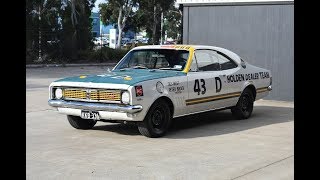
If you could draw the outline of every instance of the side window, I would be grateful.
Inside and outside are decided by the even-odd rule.
[[[198,50],[196,51],[195,52],[195,58],[197,62],[199,72],[200,71],[219,71],[220,69],[219,60],[217,56],[218,55],[217,52],[210,50]]]
[[[229,57],[224,54],[220,53],[218,53],[219,61],[221,69],[221,70],[225,70],[235,68],[237,67],[237,64]]]

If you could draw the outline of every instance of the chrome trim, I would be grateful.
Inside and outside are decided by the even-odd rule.
[[[62,99],[67,100],[77,101],[88,102],[95,102],[106,103],[110,103],[119,104],[122,102],[120,101],[115,101],[101,100],[84,99],[74,98],[67,98],[63,97]]]
[[[49,100],[48,103],[50,106],[55,107],[69,108],[82,109],[88,110],[103,111],[119,112],[134,113],[141,111],[142,111],[143,107],[140,105],[123,105],[113,104],[109,104],[86,102],[69,101],[61,100]]]
[[[270,91],[272,90],[272,86],[270,86],[272,85],[268,86],[267,90],[268,88],[268,91]]]

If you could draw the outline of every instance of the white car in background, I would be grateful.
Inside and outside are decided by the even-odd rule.
[[[100,46],[102,43],[102,46],[106,46],[109,45],[109,42],[108,38],[104,37],[95,37],[93,41],[96,46]]]
[[[102,43],[101,42],[100,38],[96,37],[93,38],[94,45],[98,46]]]
[[[230,109],[236,119],[246,119],[250,117],[253,110],[254,101],[267,96],[272,89],[272,79],[270,70],[257,67],[246,62],[238,55],[226,49],[218,47],[197,45],[152,45],[135,47],[127,53],[111,72],[97,75],[84,75],[60,79],[50,84],[49,91],[49,105],[57,108],[60,113],[66,114],[69,122],[76,129],[91,129],[97,121],[112,122],[131,122],[136,123],[141,134],[150,137],[159,137],[165,135],[173,118],[214,110]]]

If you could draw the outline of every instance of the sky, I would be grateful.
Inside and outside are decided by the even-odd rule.
[[[98,12],[99,10],[98,6],[101,2],[102,3],[106,2],[106,0],[96,0],[95,5],[95,7],[93,7],[92,12]]]

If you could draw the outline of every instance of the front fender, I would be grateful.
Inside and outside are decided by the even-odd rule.
[[[139,118],[144,119],[144,117],[150,108],[151,106],[157,99],[165,97],[166,98],[172,102],[173,110],[173,116],[175,116],[183,113],[182,111],[186,109],[183,107],[185,99],[187,96],[187,79],[182,76],[178,77],[173,77],[156,79],[142,82],[138,83],[133,86],[129,87],[129,90],[132,96],[132,102],[131,100],[132,105],[141,105],[143,106],[143,110],[139,113]],[[142,86],[143,90],[143,96],[137,96],[136,94],[135,87],[138,86]],[[162,83],[164,87],[163,92],[158,92],[158,91],[156,87],[157,82],[161,82]],[[170,90],[173,87],[183,87],[182,91],[178,93],[177,92],[173,92],[172,89]],[[179,83],[176,85],[171,85],[174,83]]]

